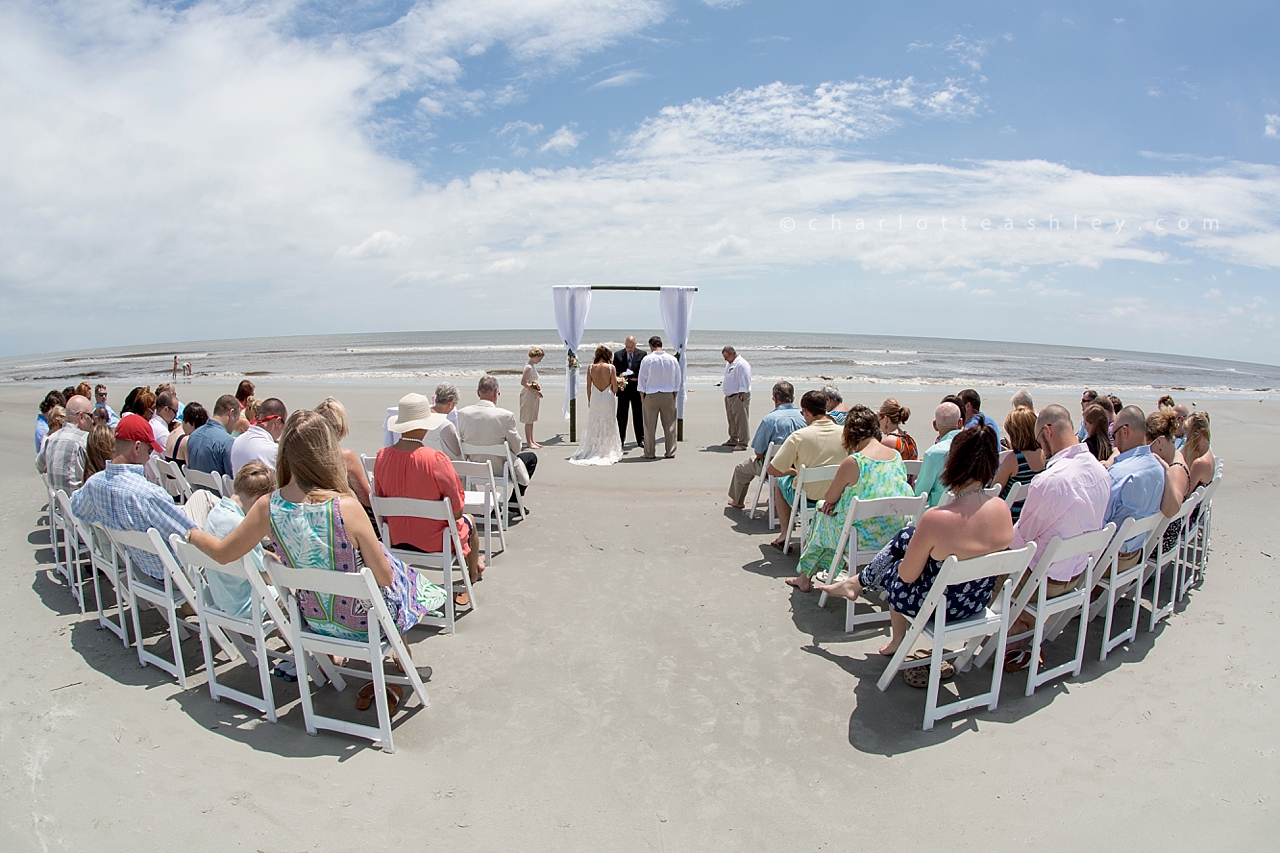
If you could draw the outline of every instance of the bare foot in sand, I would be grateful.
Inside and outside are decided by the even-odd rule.
[[[861,594],[863,588],[858,578],[854,577],[846,577],[832,584],[819,584],[817,588],[828,595],[854,600]]]
[[[727,505],[733,508],[738,509],[744,509],[746,504],[736,503],[731,499],[727,501]]]
[[[794,587],[802,592],[811,592],[813,587],[809,577],[802,574],[794,578],[789,578],[784,582],[788,585]]]
[[[884,656],[891,657],[896,653],[900,645],[900,640],[891,640],[891,642],[878,650],[879,654]]]

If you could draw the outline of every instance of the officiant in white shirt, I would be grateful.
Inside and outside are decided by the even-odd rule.
[[[725,397],[725,406],[728,425],[728,440],[722,444],[726,447],[732,447],[736,450],[747,450],[749,438],[749,407],[751,391],[751,368],[749,363],[735,352],[734,347],[726,345],[721,351],[726,364],[722,386]]]
[[[674,356],[664,351],[661,338],[655,335],[649,339],[650,353],[641,360],[638,378],[638,388],[642,401],[644,458],[656,458],[656,426],[660,415],[663,425],[665,458],[674,458],[677,446],[676,435],[677,407],[676,400],[680,387],[680,363]]]

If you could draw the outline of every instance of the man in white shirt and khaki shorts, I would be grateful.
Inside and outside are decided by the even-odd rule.
[[[676,428],[677,412],[676,399],[680,386],[680,364],[676,358],[663,350],[660,337],[654,336],[649,339],[650,354],[641,360],[637,385],[642,401],[642,412],[644,423],[644,458],[656,458],[656,428],[659,415],[662,421],[665,447],[665,458],[674,458],[676,451]]]
[[[722,390],[725,396],[725,405],[728,424],[728,440],[722,444],[726,447],[732,447],[736,450],[747,450],[749,438],[749,407],[751,391],[751,368],[748,362],[736,353],[734,347],[726,345],[722,350],[722,355],[726,362]]]

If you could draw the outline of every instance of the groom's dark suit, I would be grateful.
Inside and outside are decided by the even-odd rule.
[[[641,401],[637,383],[640,364],[646,354],[637,347],[634,353],[629,354],[624,348],[616,351],[613,361],[616,373],[620,378],[627,369],[631,371],[626,388],[618,394],[617,405],[617,418],[621,440],[625,442],[629,411],[631,416],[637,445],[643,445],[643,423],[641,415]]]

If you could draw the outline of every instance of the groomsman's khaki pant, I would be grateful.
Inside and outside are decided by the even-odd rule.
[[[642,409],[644,424],[644,457],[655,457],[657,422],[660,415],[662,420],[665,448],[665,457],[670,458],[675,456],[677,444],[676,439],[676,424],[677,416],[675,394],[670,392],[649,393],[643,398]]]
[[[728,440],[739,446],[746,446],[749,442],[749,414],[750,392],[739,394],[725,395],[725,405],[728,424]]]

